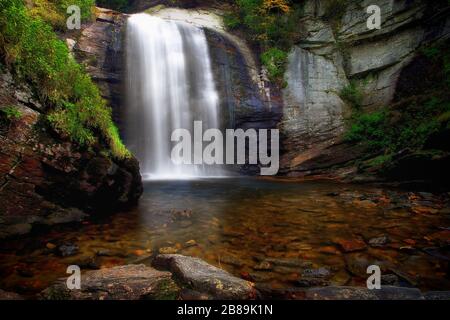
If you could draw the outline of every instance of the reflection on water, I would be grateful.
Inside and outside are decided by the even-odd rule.
[[[81,226],[56,228],[48,233],[2,244],[0,254],[0,287],[14,291],[33,292],[40,290],[57,278],[65,276],[65,270],[69,264],[79,264],[83,269],[105,267],[142,261],[158,252],[175,253],[197,256],[238,276],[276,288],[283,288],[304,285],[365,285],[366,267],[371,264],[379,264],[385,274],[395,274],[400,281],[408,282],[423,289],[450,289],[448,269],[449,217],[445,200],[437,196],[374,187],[337,184],[326,182],[312,182],[294,183],[242,178],[186,181],[160,181],[148,182],[138,208],[106,218],[101,221],[86,223]],[[66,243],[76,245],[79,251],[73,256],[62,257],[56,253],[58,245]]]

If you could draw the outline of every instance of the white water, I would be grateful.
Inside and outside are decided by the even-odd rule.
[[[171,152],[173,145],[170,139],[174,129],[188,129],[193,136],[193,122],[198,120],[203,122],[203,130],[210,128],[219,128],[218,97],[213,77],[207,41],[203,30],[185,23],[170,21],[144,14],[135,14],[128,19],[127,30],[127,96],[125,138],[127,145],[140,161],[141,173],[144,179],[179,179],[222,175],[220,168],[200,165],[175,165],[171,160]]]

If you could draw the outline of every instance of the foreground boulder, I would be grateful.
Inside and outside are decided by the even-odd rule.
[[[208,295],[210,299],[232,299],[239,300],[252,299],[256,298],[256,291],[252,283],[235,277],[223,270],[213,266],[197,258],[189,257],[176,254],[163,254],[158,256],[153,260],[153,265],[158,268],[166,269],[172,272],[177,280],[183,285],[188,286],[193,290]]]
[[[0,301],[7,300],[23,300],[24,298],[18,294],[17,293],[9,292],[5,291],[0,289]]]
[[[171,278],[171,273],[159,271],[144,265],[128,265],[123,266],[86,272],[81,277],[81,290],[69,290],[66,285],[66,278],[59,279],[55,284],[41,292],[40,298],[48,300],[140,300],[144,299],[155,300],[169,300],[178,298],[180,289]]]

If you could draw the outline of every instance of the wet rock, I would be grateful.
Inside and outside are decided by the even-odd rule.
[[[390,240],[388,236],[385,235],[380,237],[370,239],[369,241],[369,245],[373,247],[380,247],[384,246],[390,242]]]
[[[428,300],[450,300],[450,291],[432,291],[424,294],[425,299]]]
[[[282,267],[293,268],[307,268],[312,266],[312,262],[303,260],[296,258],[266,258],[256,257],[254,258],[258,261],[265,261],[272,264],[273,265]]]
[[[302,277],[294,282],[295,285],[299,287],[305,287],[303,288],[310,287],[319,287],[328,286],[330,285],[330,281],[321,277],[303,277],[302,275]]]
[[[359,239],[355,238],[357,239],[336,239],[334,242],[338,244],[344,252],[348,253],[351,252],[359,251],[363,250],[367,247],[365,243],[362,239]]]
[[[40,299],[51,300],[133,300],[150,299],[155,300],[164,299],[177,299],[180,289],[173,281],[169,272],[162,272],[143,265],[128,265],[124,266],[85,272],[82,276],[82,283],[81,290],[68,290],[66,284],[66,278],[62,278],[40,293]]]
[[[24,298],[18,294],[16,293],[4,291],[5,290],[0,289],[0,301],[9,300],[24,300]]]
[[[400,280],[398,276],[394,274],[383,274],[381,277],[381,285],[384,286],[384,285],[389,286],[400,286]]]
[[[325,268],[321,267],[323,268],[313,269],[306,269],[301,272],[302,277],[309,278],[325,278],[330,276],[331,275],[330,271],[326,268]]]
[[[178,252],[179,251],[178,248],[174,247],[161,247],[163,248],[159,248],[158,252],[161,254],[174,254]]]
[[[271,263],[267,261],[262,261],[262,262],[258,264],[253,267],[254,270],[263,271],[269,271],[273,269],[273,267]]]
[[[419,289],[386,286],[381,288],[381,290],[370,290],[366,288],[358,287],[337,287],[329,286],[331,287],[317,288],[313,288],[306,291],[306,299],[315,300],[423,300],[423,297]]]
[[[78,253],[79,249],[79,247],[75,244],[70,243],[66,243],[59,246],[56,250],[58,255],[62,257],[66,257],[75,255]]]
[[[366,277],[367,273],[367,267],[372,264],[369,261],[367,256],[363,254],[359,253],[353,253],[345,256],[346,267],[348,271],[352,274],[357,276]]]
[[[224,255],[220,257],[220,262],[223,263],[237,267],[241,267],[245,265],[244,264],[238,257],[236,257],[229,255]]]
[[[197,242],[194,240],[190,240],[186,242],[185,241],[185,246],[186,248],[190,247],[197,246]]]
[[[211,295],[214,299],[251,299],[256,297],[256,292],[252,283],[235,277],[225,271],[215,267],[197,258],[183,256],[172,254],[166,254],[162,255],[158,255],[152,263],[159,268],[164,268],[170,270],[179,281],[190,286],[193,290]]]
[[[274,279],[275,277],[272,273],[262,272],[250,272],[249,275],[248,279],[253,282],[258,283],[268,282]]]
[[[197,291],[184,288],[184,289],[181,290],[180,297],[181,300],[191,300],[189,301],[196,300],[211,300],[211,296],[207,294],[203,293]]]

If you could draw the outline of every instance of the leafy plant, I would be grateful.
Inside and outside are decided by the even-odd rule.
[[[0,112],[9,120],[17,120],[21,118],[22,116],[22,112],[15,106],[8,106],[0,108]]]
[[[261,55],[261,60],[268,70],[269,76],[272,80],[278,79],[283,76],[285,68],[287,61],[288,54],[284,51],[277,48],[270,48]]]
[[[48,116],[49,123],[56,131],[83,146],[89,146],[96,142],[105,142],[111,149],[114,156],[122,159],[130,155],[122,143],[111,117],[111,110],[102,98],[98,89],[82,67],[74,59],[70,54],[66,44],[57,37],[49,24],[44,21],[41,17],[33,15],[28,11],[21,0],[1,0],[0,5],[0,53],[3,59],[10,68],[14,70],[18,78],[25,80],[31,84],[38,94],[42,102],[49,107]],[[63,8],[73,0],[58,2],[58,7]],[[81,0],[74,2],[86,5],[94,2],[90,0]]]

